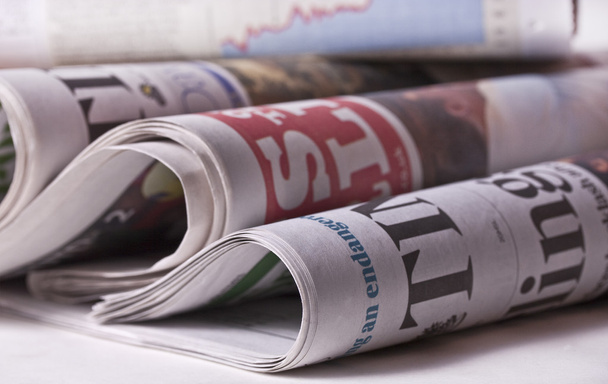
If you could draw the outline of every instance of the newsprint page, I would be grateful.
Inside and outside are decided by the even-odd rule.
[[[491,382],[605,382],[608,378],[606,310],[608,287],[608,45],[601,15],[608,15],[608,6],[599,0],[405,0],[266,0],[144,1],[0,0],[0,81],[0,373],[7,382],[58,382],[67,369],[78,382],[336,381]]]

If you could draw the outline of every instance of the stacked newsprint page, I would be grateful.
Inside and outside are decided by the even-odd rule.
[[[85,29],[86,2],[63,0],[9,1],[11,12],[1,15],[0,46],[16,48],[0,69],[0,302],[1,310],[111,339],[183,353],[255,371],[277,372],[520,315],[603,297],[608,289],[608,67],[600,57],[571,53],[578,7],[575,1],[428,0],[256,1],[147,1],[104,1]],[[437,58],[492,58],[494,62],[425,62],[420,59]],[[273,57],[178,61],[185,58],[267,55]],[[132,61],[91,66],[59,66],[49,69],[21,68],[112,61]],[[314,56],[311,52],[352,57]],[[513,61],[536,56],[536,62]]]

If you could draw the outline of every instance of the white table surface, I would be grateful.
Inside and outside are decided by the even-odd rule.
[[[147,383],[290,383],[296,381],[310,383],[328,382],[337,383],[367,382],[430,383],[608,383],[608,299],[548,312],[390,348],[279,374],[266,374],[252,373],[191,357],[109,341],[22,319],[6,314],[0,314],[0,383]]]

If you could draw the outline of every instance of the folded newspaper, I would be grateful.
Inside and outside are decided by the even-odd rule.
[[[563,57],[571,53],[576,31],[580,31],[576,1],[570,0],[258,0],[182,0],[175,2],[160,0],[107,0],[100,2],[65,0],[2,0],[3,11],[0,15],[0,67],[21,66],[49,67],[56,65],[127,61],[196,59],[214,57],[277,55],[309,53],[375,55],[385,58],[390,56],[468,58],[495,57]]]
[[[40,301],[26,295],[18,284],[5,284],[0,304],[20,314],[114,339],[175,351],[257,371],[277,372],[528,313],[596,298],[608,291],[608,151],[510,170],[486,177],[380,199],[235,232],[215,242],[193,256],[157,282],[132,292],[109,296],[94,308],[95,320],[119,322],[158,319],[186,311],[195,312],[140,324],[98,324],[87,318],[81,307]]]
[[[435,185],[442,184],[583,151],[605,148],[608,144],[608,67],[597,67],[549,75],[524,75],[354,96],[319,99],[137,121],[108,132],[85,149],[57,179],[0,232],[0,271],[4,276],[34,270],[29,277],[30,289],[39,296],[70,303],[93,300],[104,294],[126,291],[153,283],[208,244],[239,229]],[[40,268],[68,260],[53,268]]]
[[[266,103],[412,86],[435,82],[418,67],[405,64],[372,64],[331,61],[311,56],[297,59],[225,60],[216,63],[204,62],[177,62],[71,67],[56,68],[48,71],[36,69],[16,69],[0,71],[0,196],[0,229],[13,218],[92,140],[111,128],[134,119],[205,111]]]

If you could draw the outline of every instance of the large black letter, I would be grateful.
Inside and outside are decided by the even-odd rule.
[[[400,251],[400,241],[403,240],[449,229],[455,230],[458,234],[462,235],[461,231],[449,216],[442,210],[442,209],[437,208],[438,214],[402,222],[396,224],[388,225],[383,224],[377,221],[376,222],[391,238],[397,247]],[[371,214],[419,204],[423,204],[434,205],[420,198],[416,198],[416,201],[379,209],[375,209],[384,202],[391,198],[382,198],[353,208],[352,211],[362,214],[373,219]]]
[[[412,276],[420,251],[418,250],[402,256],[408,280],[409,299],[404,319],[400,329],[416,327],[417,323],[411,313],[411,306],[416,304],[446,296],[460,292],[466,291],[469,299],[471,295],[473,282],[473,274],[471,258],[468,258],[468,265],[466,270],[434,278],[414,283],[412,281]]]
[[[562,200],[538,206],[532,209],[530,213],[531,218],[538,232],[543,237],[541,244],[546,263],[552,255],[572,249],[581,248],[584,252],[585,248],[584,239],[581,226],[579,225],[577,230],[556,236],[548,237],[542,229],[542,225],[544,221],[566,215],[578,216],[564,195]]]
[[[119,87],[126,89],[128,92],[132,92],[131,88],[117,77],[111,75],[107,77],[96,77],[86,78],[66,79],[59,77],[57,78],[61,81],[75,94],[78,89],[94,88]],[[123,120],[99,122],[92,122],[91,120],[90,111],[95,100],[92,96],[87,98],[79,99],[79,103],[87,122],[91,140],[95,139],[110,129],[127,122],[131,120]],[[139,118],[144,118],[145,116],[143,110],[139,110]]]

